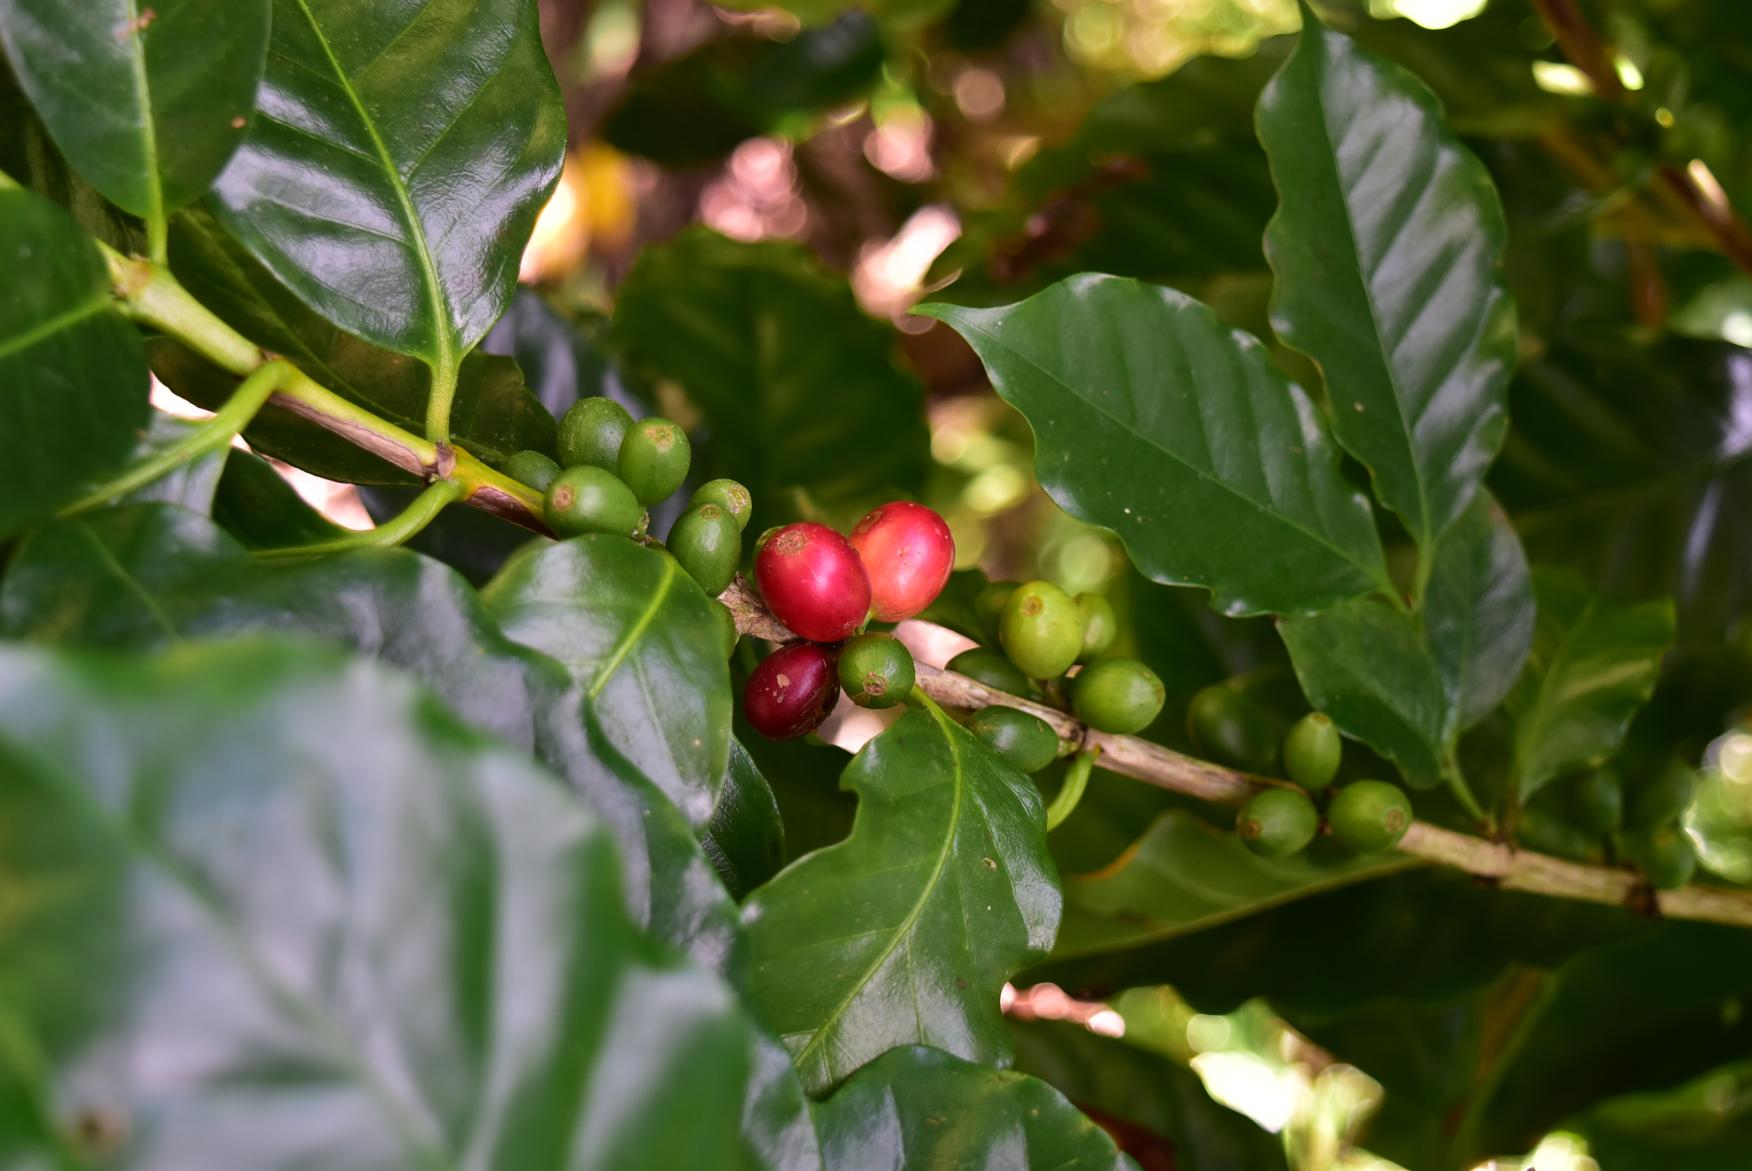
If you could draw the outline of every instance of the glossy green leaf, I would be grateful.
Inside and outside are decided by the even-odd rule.
[[[770,879],[780,869],[784,856],[784,825],[774,792],[749,752],[733,737],[730,746],[729,764],[711,818],[701,835],[701,846],[732,896],[740,898]]]
[[[288,481],[266,461],[250,452],[233,451],[227,460],[213,495],[210,513],[214,522],[250,549],[280,548],[323,542],[345,535],[346,530],[326,519],[300,497]]]
[[[140,220],[116,208],[70,166],[16,81],[4,54],[0,51],[0,170],[21,186],[38,193],[68,212],[87,233],[126,253],[143,254],[147,248]]]
[[[871,1171],[940,1171],[947,1168],[1001,1166],[1010,1171],[1123,1171],[1136,1165],[1116,1150],[1111,1138],[1049,1085],[1027,1075],[985,1068],[921,1045],[894,1049],[865,1068],[815,1110],[827,1165]]]
[[[8,761],[4,822],[33,831],[5,836],[0,858],[16,889],[36,892],[10,911],[3,1017],[10,1053],[31,1056],[8,1070],[45,1113],[12,1121],[27,1162],[45,1164],[70,1141],[82,1160],[129,1167],[388,1168],[465,1166],[601,1168],[713,1166],[738,1141],[754,1036],[728,987],[710,973],[673,961],[626,920],[611,841],[575,797],[529,762],[467,730],[400,675],[324,648],[246,641],[172,650],[149,659],[98,658],[14,648],[0,653],[0,752]]]
[[[1344,734],[1362,741],[1397,765],[1409,785],[1427,789],[1439,783],[1442,757],[1451,740],[1452,716],[1440,668],[1409,618],[1378,598],[1366,598],[1347,602],[1316,615],[1281,620],[1278,628],[1310,706],[1327,714]]]
[[[1118,1039],[1102,1036],[1072,1022],[1012,1022],[1018,1070],[1048,1083],[1121,1139],[1121,1147],[1150,1167],[1167,1166],[1184,1171],[1281,1171],[1285,1166],[1284,1141],[1235,1111],[1212,1100],[1196,1073],[1159,1054]],[[1157,1162],[1144,1162],[1153,1153]]]
[[[1139,571],[1162,583],[1200,586],[1212,591],[1212,605],[1229,615],[1317,610],[1386,585],[1386,572],[1368,504],[1339,476],[1336,451],[1308,397],[1272,368],[1257,340],[1222,326],[1207,307],[1178,293],[1125,279],[1086,275],[1068,279],[1017,305],[987,311],[932,304],[918,310],[953,325],[978,353],[999,393],[1027,417],[1036,437],[1036,474],[1048,494],[1071,515],[1118,532]]]
[[[695,473],[703,477],[730,476],[751,487],[760,516],[785,492],[802,492],[824,505],[857,505],[880,493],[917,489],[927,462],[927,440],[919,384],[894,364],[895,332],[862,314],[842,277],[829,275],[799,246],[778,243],[744,244],[695,228],[644,251],[619,291],[613,337],[637,370],[678,381],[705,418]],[[831,387],[833,410],[824,410],[822,395]]]
[[[858,814],[850,838],[800,859],[751,895],[743,907],[751,958],[750,1002],[755,1012],[789,1048],[807,1090],[819,1093],[896,1046],[925,1043],[988,1065],[1007,1060],[1008,1042],[998,1008],[998,991],[1011,974],[1046,954],[1057,928],[1061,906],[1056,870],[1045,848],[1042,804],[1037,790],[959,726],[937,712],[915,710],[865,746],[845,772],[841,785],[859,794]]]
[[[80,174],[115,204],[136,215],[159,219],[203,196],[242,140],[264,68],[269,36],[270,0],[232,0],[216,5],[196,0],[161,0],[146,6],[135,0],[10,0],[0,6],[0,35],[19,81],[56,142]]]
[[[0,306],[0,435],[6,436],[7,456],[0,464],[0,537],[76,498],[86,484],[123,466],[149,413],[147,374],[135,329],[113,310],[104,260],[67,214],[33,193],[0,187],[0,267],[29,278],[11,280]]]
[[[532,393],[556,419],[580,398],[598,396],[615,398],[637,418],[654,413],[627,382],[607,345],[608,318],[579,310],[564,316],[532,289],[522,288],[514,296],[508,310],[482,344],[482,349],[515,359]]]
[[[1601,1166],[1620,1171],[1666,1171],[1678,1167],[1690,1171],[1740,1171],[1752,1142],[1752,1061],[1739,1061],[1695,1078],[1681,1086],[1610,1098],[1570,1125],[1586,1139],[1591,1154]]]
[[[611,146],[675,168],[719,160],[747,138],[774,131],[861,96],[879,79],[886,54],[876,23],[867,14],[853,11],[826,27],[806,29],[782,41],[752,34],[718,37],[687,53],[636,69],[625,92],[605,119],[601,134]]]
[[[1520,797],[1525,800],[1550,780],[1566,772],[1599,763],[1619,746],[1631,719],[1650,697],[1658,678],[1663,657],[1673,641],[1675,616],[1672,602],[1621,603],[1602,596],[1579,576],[1564,570],[1542,570],[1533,574],[1538,613],[1528,664],[1506,700],[1515,724],[1513,769]]]
[[[210,510],[231,449],[222,447],[181,464],[165,475],[128,493],[114,502],[118,504],[161,502],[204,513]],[[150,416],[147,431],[125,462],[124,467],[131,467],[190,437],[202,425],[154,410]]]
[[[1535,609],[1531,575],[1518,536],[1487,491],[1482,492],[1438,544],[1423,610],[1424,634],[1442,681],[1450,716],[1450,735],[1478,723],[1504,698],[1520,673],[1531,644]]]
[[[665,792],[696,828],[709,819],[729,761],[731,702],[728,672],[713,604],[666,553],[616,537],[594,535],[528,549],[516,556],[481,594],[489,612],[512,639],[561,661],[582,687],[610,742]]]
[[[399,550],[370,551],[312,561],[258,561],[206,518],[178,508],[148,505],[95,513],[41,528],[21,546],[0,589],[0,634],[13,639],[96,647],[158,648],[178,642],[264,631],[298,632],[375,655],[416,675],[467,722],[537,756],[579,789],[614,831],[620,844],[630,911],[655,935],[714,965],[733,966],[737,947],[736,912],[679,813],[587,717],[576,687],[560,664],[509,641],[488,619],[478,598],[453,572],[433,561]]]
[[[1060,957],[1155,942],[1194,932],[1348,884],[1392,873],[1416,864],[1408,858],[1390,855],[1359,858],[1337,850],[1314,849],[1282,860],[1262,858],[1247,848],[1234,833],[1217,827],[1179,809],[1162,814],[1122,855],[1099,871],[1065,878],[1066,915],[1053,954]]]
[[[536,4],[528,0],[401,0],[363,5],[347,0],[275,0],[271,45],[255,123],[215,187],[212,207],[234,237],[304,303],[351,334],[449,371],[502,313],[513,289],[523,243],[559,171],[565,143],[565,115],[539,36]]]
[[[1272,326],[1282,340],[1319,363],[1326,381],[1334,430],[1341,444],[1372,470],[1376,492],[1428,552],[1470,503],[1504,436],[1507,383],[1516,352],[1514,309],[1498,270],[1505,232],[1501,207],[1486,170],[1444,125],[1436,98],[1412,75],[1359,49],[1351,39],[1308,18],[1295,51],[1261,97],[1256,121],[1280,194],[1279,210],[1266,231],[1266,253],[1275,274]]]

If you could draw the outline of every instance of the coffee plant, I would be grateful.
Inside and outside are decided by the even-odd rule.
[[[1667,1171],[1752,1165],[1752,231],[1746,12],[1736,0],[1215,0],[1202,6],[969,0],[611,3],[491,0],[0,0],[0,1169],[835,1171],[1561,1167]],[[929,222],[956,224],[878,317],[864,281]],[[370,512],[363,529],[298,494],[320,480]],[[572,223],[572,267],[534,271],[557,223]]]

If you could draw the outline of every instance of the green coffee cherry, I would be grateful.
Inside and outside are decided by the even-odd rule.
[[[1669,823],[1641,834],[1626,835],[1623,844],[1625,853],[1638,864],[1651,886],[1658,890],[1669,890],[1684,886],[1692,880],[1697,867],[1697,858],[1694,847],[1686,834]]]
[[[733,516],[740,532],[745,530],[752,512],[752,497],[747,488],[733,479],[720,478],[709,481],[697,488],[691,496],[689,502],[690,507],[707,503],[716,504]]]
[[[973,600],[973,608],[981,630],[989,643],[998,640],[1002,614],[1005,604],[1019,583],[1005,580],[991,582],[980,589]]]
[[[1045,768],[1058,756],[1059,738],[1049,725],[1029,713],[1001,705],[994,705],[979,710],[969,721],[968,728],[980,740],[1020,772],[1033,773]]]
[[[905,701],[911,694],[915,681],[915,665],[911,653],[898,639],[887,633],[871,632],[855,637],[847,642],[839,653],[838,672],[841,686],[854,703],[867,708],[888,708]]]
[[[1619,776],[1611,769],[1601,768],[1574,779],[1567,792],[1570,819],[1578,826],[1596,834],[1604,834],[1615,830],[1623,820],[1624,806],[1623,788]]]
[[[1289,778],[1309,790],[1320,790],[1327,786],[1337,774],[1342,758],[1342,737],[1325,713],[1313,712],[1303,717],[1293,725],[1284,739],[1283,754],[1285,770]]]
[[[1242,807],[1237,818],[1237,832],[1243,842],[1255,853],[1267,858],[1281,858],[1297,853],[1311,842],[1318,828],[1319,816],[1311,800],[1302,791],[1273,786],[1255,793]]]
[[[562,470],[558,463],[543,453],[531,450],[522,450],[507,459],[501,470],[506,476],[540,492],[545,492]]]
[[[666,545],[670,553],[709,596],[715,597],[727,588],[735,573],[741,556],[741,534],[733,516],[720,506],[708,503],[696,506],[684,514],[671,529]]]
[[[946,666],[948,670],[964,675],[988,686],[1013,695],[1028,696],[1033,694],[1033,687],[1028,678],[1000,652],[989,648],[979,647],[962,652],[951,659]]]
[[[1093,729],[1116,734],[1130,734],[1146,728],[1161,711],[1165,700],[1165,689],[1159,677],[1143,663],[1128,658],[1108,658],[1089,663],[1071,680],[1071,698],[1076,715]]]
[[[1030,678],[1053,679],[1063,674],[1076,660],[1082,649],[1085,617],[1075,600],[1057,585],[1043,581],[1032,581],[1016,588],[1005,603],[1000,623],[1000,641],[1010,660]]]
[[[581,465],[564,470],[548,488],[545,497],[545,513],[549,526],[562,536],[601,533],[630,537],[641,523],[643,512],[629,488],[611,473],[590,465]]]
[[[1212,684],[1194,695],[1188,710],[1189,732],[1200,750],[1220,762],[1254,772],[1268,772],[1276,756],[1277,745],[1270,719],[1256,703],[1234,687]]]
[[[734,615],[729,608],[717,599],[712,599],[713,614],[718,623],[723,643],[724,657],[727,659],[734,653],[739,637]]]
[[[1083,612],[1085,621],[1083,643],[1080,659],[1087,660],[1103,654],[1113,645],[1118,635],[1117,617],[1110,601],[1104,596],[1091,593],[1079,593],[1075,599]]]
[[[625,436],[632,425],[632,418],[625,408],[611,399],[600,397],[590,397],[579,400],[568,409],[560,421],[558,432],[558,449],[561,463],[567,466],[588,465],[612,472],[617,470],[620,448]]]
[[[1630,789],[1625,804],[1622,821],[1628,829],[1651,829],[1676,821],[1690,803],[1695,785],[1695,772],[1681,761],[1674,760],[1658,773]]]
[[[1346,846],[1357,853],[1368,853],[1388,849],[1398,844],[1412,823],[1412,807],[1407,795],[1398,786],[1378,780],[1359,780],[1341,788],[1328,805],[1327,819],[1335,837]]]
[[[666,419],[650,417],[632,426],[622,442],[616,467],[618,476],[630,487],[641,504],[648,505],[664,500],[678,488],[686,478],[691,460],[691,446],[681,427]]]

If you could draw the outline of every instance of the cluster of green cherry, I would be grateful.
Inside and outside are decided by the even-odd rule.
[[[1664,890],[1684,886],[1694,878],[1698,863],[1697,851],[1679,822],[1692,800],[1698,774],[1682,761],[1676,759],[1627,785],[1622,774],[1613,767],[1597,768],[1546,787],[1532,802],[1519,810],[1515,826],[1516,839],[1531,848],[1573,860],[1597,864],[1608,859],[1635,863],[1653,889]]]
[[[684,483],[691,465],[691,446],[684,431],[668,418],[652,417],[635,422],[625,407],[606,397],[587,397],[572,405],[560,420],[557,446],[560,462],[533,450],[520,451],[504,462],[503,473],[544,494],[544,519],[562,537],[596,533],[643,538],[650,524],[647,508],[669,497]],[[715,479],[698,487],[664,543],[680,565],[712,597],[722,593],[733,578],[741,558],[742,539],[753,505],[748,489],[732,479]]]

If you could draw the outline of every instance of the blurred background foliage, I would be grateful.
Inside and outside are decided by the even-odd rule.
[[[522,264],[526,289],[490,339],[556,415],[578,395],[604,393],[688,425],[709,474],[733,474],[755,488],[757,529],[802,516],[846,524],[876,499],[913,493],[950,519],[964,572],[931,615],[953,629],[984,578],[1041,576],[1115,600],[1124,643],[1168,682],[1170,704],[1150,736],[1187,750],[1186,703],[1200,686],[1233,678],[1277,732],[1304,708],[1270,623],[1218,619],[1195,593],[1153,585],[1132,571],[1116,541],[1054,509],[1033,483],[1028,427],[990,392],[977,360],[947,328],[906,313],[926,293],[966,304],[1007,304],[1079,270],[1127,274],[1184,289],[1271,344],[1261,233],[1277,202],[1253,128],[1253,104],[1303,19],[1296,0],[831,0],[710,6],[695,0],[542,0],[543,31],[572,120],[567,167]],[[1104,1121],[1144,1167],[1445,1168],[1727,1168],[1752,1163],[1752,942],[1744,934],[1480,888],[1468,878],[1313,854],[1292,864],[1265,864],[1210,829],[1211,809],[1102,773],[1052,844],[1068,882],[1060,951],[1010,1001],[1022,1061]],[[1711,874],[1752,882],[1752,298],[1752,237],[1733,208],[1752,208],[1752,26],[1741,0],[1319,0],[1319,16],[1424,78],[1497,182],[1507,212],[1521,351],[1509,437],[1491,483],[1538,564],[1568,564],[1623,597],[1676,597],[1681,643],[1618,764],[1631,800],[1677,770],[1696,782],[1684,824]],[[862,711],[831,724],[825,741],[779,745],[744,736],[784,807],[789,858],[844,835],[850,799],[822,783],[880,720]],[[483,580],[520,538],[478,517],[448,514],[415,543]],[[1473,776],[1500,774],[1502,729],[1487,723],[1463,745]],[[912,632],[916,649],[936,663],[967,644],[944,632]],[[366,489],[365,505],[386,516],[407,497],[388,485]],[[1272,345],[1281,368],[1319,393],[1306,360]],[[1552,785],[1532,807],[1561,816],[1565,786]],[[1355,747],[1346,768],[1360,776],[1383,766]]]

